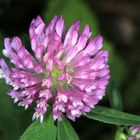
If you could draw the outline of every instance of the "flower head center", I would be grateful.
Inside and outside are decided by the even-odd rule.
[[[53,82],[58,81],[58,77],[62,72],[63,71],[59,69],[57,65],[54,65],[54,70],[52,72],[52,76]]]

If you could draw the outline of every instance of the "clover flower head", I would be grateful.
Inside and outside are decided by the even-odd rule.
[[[26,109],[34,102],[36,102],[35,112],[33,115],[33,120],[39,118],[42,123],[44,115],[47,112],[48,106],[52,106],[52,111],[54,120],[61,120],[64,115],[73,121],[80,116],[85,113],[90,112],[93,107],[100,101],[105,94],[106,87],[108,83],[110,77],[109,73],[108,58],[108,51],[104,50],[100,50],[102,47],[103,37],[100,35],[92,39],[90,39],[91,34],[89,25],[86,25],[81,33],[79,33],[80,21],[76,21],[69,29],[66,33],[64,23],[62,16],[54,16],[52,20],[47,27],[39,15],[38,17],[32,21],[29,29],[29,33],[31,46],[31,50],[30,53],[22,43],[19,37],[7,38],[4,39],[5,48],[2,53],[11,60],[9,61],[15,65],[10,69],[4,60],[5,59],[0,59],[0,78],[4,78],[7,84],[13,86],[12,90],[7,94],[13,98],[15,103],[18,102],[18,105],[23,107]]]
[[[139,140],[140,138],[140,126],[134,126],[130,127],[130,131],[129,129],[130,133],[130,137],[129,135],[128,140]]]

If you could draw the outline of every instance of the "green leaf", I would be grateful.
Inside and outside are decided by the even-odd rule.
[[[110,90],[109,95],[110,103],[112,108],[118,110],[122,110],[123,109],[123,105],[121,95],[119,90],[114,82],[112,81],[110,84]]]
[[[131,115],[133,114],[126,113],[112,109],[105,107],[100,106],[96,106],[91,112],[85,115],[87,117],[94,120],[100,121],[106,123],[118,125],[140,125],[140,117],[136,115]]]
[[[81,30],[85,24],[89,24],[91,28],[91,30],[93,35],[97,35],[99,31],[98,30],[98,22],[96,17],[90,9],[85,1],[77,0],[53,0],[55,1],[50,0],[48,1],[48,5],[46,9],[46,10],[43,15],[46,20],[46,21],[50,21],[54,15],[62,15],[64,17],[66,29],[68,29],[71,24],[75,21],[79,19],[81,19]]]
[[[54,124],[53,120],[52,115],[48,115],[47,120],[48,121],[44,121],[43,123],[40,123],[38,120],[32,123],[26,130],[20,139],[21,140],[56,140],[56,126]]]
[[[20,132],[20,126],[19,119],[15,114],[15,110],[13,105],[14,105],[11,101],[8,95],[7,94],[8,89],[9,91],[9,86],[6,85],[4,80],[2,79],[0,79],[0,88],[1,86],[0,95],[0,108],[1,106],[0,113],[0,132],[2,132],[5,138],[5,140],[16,140]],[[13,128],[14,126],[14,130]],[[12,117],[13,116],[15,117]]]
[[[60,140],[79,140],[79,138],[75,131],[68,120],[65,118],[64,117],[62,121],[58,121],[58,132],[57,139]]]

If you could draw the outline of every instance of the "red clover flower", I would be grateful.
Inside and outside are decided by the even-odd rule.
[[[15,103],[18,102],[18,106],[22,106],[26,109],[34,102],[36,102],[35,112],[33,115],[33,120],[39,118],[41,123],[43,121],[43,117],[47,110],[48,106],[52,106],[52,111],[54,120],[61,120],[64,114],[70,119],[74,121],[83,114],[91,111],[91,110],[102,98],[105,94],[106,87],[108,83],[110,77],[109,73],[108,58],[108,51],[104,50],[100,50],[102,47],[103,37],[100,35],[95,38],[90,39],[91,34],[89,25],[86,25],[81,33],[78,32],[80,24],[80,21],[76,21],[69,29],[66,33],[62,16],[54,16],[54,17],[47,27],[39,15],[37,18],[32,20],[29,30],[30,39],[32,52],[29,52],[22,43],[19,37],[7,38],[4,39],[5,48],[2,53],[11,60],[9,61],[15,65],[10,69],[4,60],[5,59],[0,59],[0,78],[4,78],[7,84],[12,86],[14,88],[7,94],[13,98]]]
[[[140,126],[132,126],[132,128],[131,126],[129,130],[130,132],[130,137],[129,135],[128,140],[139,140],[140,138]]]

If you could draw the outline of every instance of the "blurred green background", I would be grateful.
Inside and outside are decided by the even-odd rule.
[[[33,0],[0,0],[0,53],[0,57],[3,57],[1,51],[4,47],[3,42],[3,38],[7,37],[7,36],[11,37],[17,35],[21,37],[28,50],[30,46],[27,33],[31,20],[37,16],[37,15],[41,15],[47,24],[54,15],[62,15],[65,20],[65,24],[67,29],[76,19],[81,19],[81,31],[83,26],[87,23],[91,26],[91,30],[93,34],[92,37],[96,36],[98,34],[102,34],[104,37],[104,45],[103,49],[108,49],[110,53],[110,61],[109,61],[111,69],[111,81],[108,87],[106,95],[100,103],[102,105],[118,109],[122,109],[127,112],[136,114],[140,114],[139,108],[140,106],[140,25],[140,0],[99,0],[41,0],[37,1]],[[6,93],[10,88],[5,84],[3,80],[0,80],[0,140],[18,140],[24,131],[28,126],[31,122],[33,111],[32,107],[26,111],[15,104],[13,102],[7,95]],[[105,124],[91,120],[82,117],[72,124],[80,137],[81,140],[114,140],[116,131],[116,126]],[[112,102],[120,103],[119,106],[114,106]]]

